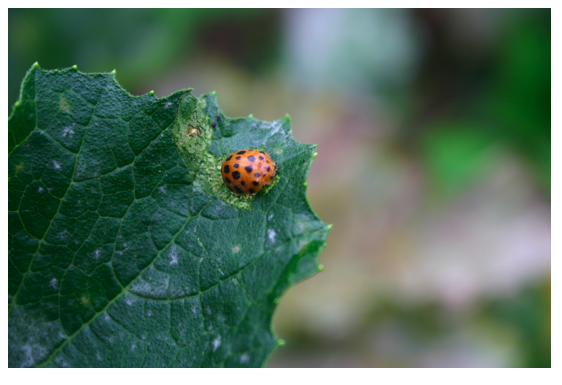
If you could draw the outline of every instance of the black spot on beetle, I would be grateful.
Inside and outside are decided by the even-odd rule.
[[[251,166],[246,166],[245,169],[248,173],[251,173],[253,171],[253,167]]]
[[[259,156],[259,159],[263,161],[264,159],[264,157],[263,156]]]
[[[236,193],[237,192],[240,194],[244,193],[243,192],[243,190],[237,186],[235,186]]]
[[[212,122],[211,125],[213,128],[216,128],[216,122]]]
[[[237,159],[235,160],[239,160],[242,158],[239,156],[235,158]]]
[[[255,192],[255,190],[251,189],[249,189],[250,194],[254,194]]]
[[[225,179],[226,183],[231,184],[232,182],[227,176]]]
[[[236,180],[238,180],[239,179],[241,175],[240,176],[240,172],[236,171],[233,171],[232,173],[232,177]]]
[[[246,153],[246,152],[247,151],[243,150],[236,153],[239,155],[242,155]]]
[[[260,173],[255,173],[255,177],[260,177]]]
[[[234,166],[234,168],[239,168],[239,164],[237,163],[235,163]]]
[[[252,154],[252,156],[248,156],[248,158],[247,159],[252,162],[256,161],[255,160],[255,158]]]
[[[224,173],[228,173],[230,172],[230,168],[229,165],[225,165],[224,168]]]
[[[267,167],[267,171],[270,172],[271,168],[272,167]]]
[[[229,161],[232,157],[232,155],[231,155],[227,157],[226,160],[227,161]]]
[[[251,183],[255,186],[259,186],[259,182],[258,181],[254,181]]]
[[[247,184],[243,181],[241,181],[241,185],[244,186]]]
[[[259,152],[265,155],[265,152],[263,151],[261,151]]]

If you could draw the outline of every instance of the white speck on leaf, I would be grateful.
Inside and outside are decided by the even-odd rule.
[[[147,315],[149,318],[152,314],[151,310],[148,310]]]
[[[247,363],[249,362],[249,358],[248,354],[245,353],[241,355],[240,360],[241,363]]]
[[[270,221],[274,218],[274,214],[272,213],[268,216],[268,220]]]
[[[97,261],[99,259],[101,251],[100,249],[96,249],[94,255],[94,259]]]
[[[56,290],[57,288],[57,286],[56,286],[58,282],[56,278],[53,278],[50,282],[50,286],[51,284],[52,288]]]
[[[127,305],[131,306],[133,302],[129,299],[129,300],[126,301]]]
[[[61,167],[59,163],[57,161],[53,160],[53,167],[57,170],[59,170]]]
[[[71,234],[66,230],[66,229],[62,231],[59,236],[59,239],[64,240],[66,240],[66,237]]]
[[[177,252],[175,249],[172,249],[169,254],[171,261],[170,259],[169,265],[173,265],[178,263],[178,259]]]
[[[41,187],[38,188],[38,193],[42,193],[44,189]]]
[[[164,194],[166,193],[166,185],[163,185],[159,187],[159,191]]]
[[[271,229],[268,229],[267,232],[269,240],[273,243],[274,242],[275,242],[276,233],[275,230]]]
[[[67,127],[63,129],[62,136],[65,137],[68,135],[72,138],[74,132],[72,128],[74,125],[74,124],[71,126]]]
[[[219,335],[215,340],[214,339],[212,343],[213,345],[213,351],[217,351],[216,350],[221,344],[221,336]]]

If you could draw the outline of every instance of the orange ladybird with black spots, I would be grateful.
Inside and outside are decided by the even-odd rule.
[[[228,156],[222,164],[221,171],[224,183],[229,190],[234,193],[247,195],[256,193],[265,185],[270,184],[276,174],[277,168],[277,163],[272,160],[269,154],[263,151],[255,150],[240,150]]]

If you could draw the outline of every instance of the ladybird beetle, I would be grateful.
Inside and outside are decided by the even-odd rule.
[[[265,185],[270,184],[275,176],[277,169],[277,163],[272,160],[267,152],[256,150],[240,150],[228,156],[222,164],[221,171],[224,183],[229,190],[234,193],[247,195],[256,193]]]

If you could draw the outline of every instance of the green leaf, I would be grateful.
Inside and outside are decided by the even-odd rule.
[[[262,122],[252,118],[227,119],[220,111],[214,94],[194,98],[187,89],[158,100],[152,93],[134,98],[118,85],[113,73],[84,74],[74,68],[46,72],[36,64],[26,74],[19,99],[9,119],[9,366],[137,367],[262,366],[280,342],[271,330],[271,317],[278,301],[288,287],[318,272],[317,259],[325,244],[328,228],[311,210],[306,198],[306,178],[317,147],[292,140],[289,117],[275,122]],[[280,166],[273,185],[250,198],[229,193],[221,182],[219,163],[231,153],[245,148],[266,150]]]

